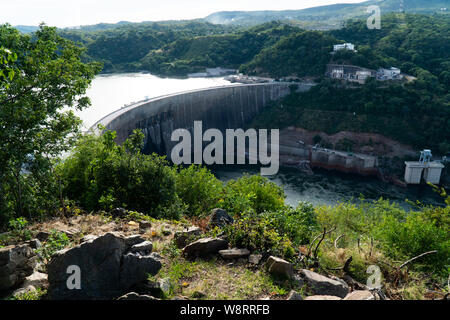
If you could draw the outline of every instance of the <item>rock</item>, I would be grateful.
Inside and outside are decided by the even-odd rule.
[[[286,300],[303,300],[302,296],[298,293],[296,291],[292,290],[289,294]]]
[[[162,266],[161,262],[155,255],[151,254],[147,256],[142,256],[137,253],[127,253],[123,258],[122,267],[120,271],[120,284],[121,288],[130,288],[137,283],[145,281],[148,278],[148,274],[154,275],[158,273]]]
[[[41,231],[36,234],[36,238],[40,241],[43,242],[47,241],[48,237],[49,239],[50,233],[45,231]]]
[[[304,300],[343,300],[340,297],[328,295],[313,295],[315,296],[310,296],[305,298]]]
[[[268,271],[273,275],[275,275],[291,279],[294,277],[293,267],[292,264],[280,258],[272,256],[270,256],[267,262]]]
[[[111,211],[111,213],[112,217],[117,218],[122,218],[126,216],[127,214],[127,210],[123,208],[116,208]]]
[[[228,247],[228,243],[226,240],[219,238],[204,238],[196,241],[186,246],[183,250],[183,254],[188,257],[205,257],[218,252],[218,251],[226,249]]]
[[[161,267],[161,262],[154,255],[143,256],[138,253],[127,253],[127,243],[135,243],[136,237],[130,242],[131,237],[125,238],[118,234],[108,233],[73,248],[60,251],[53,256],[47,267],[49,284],[48,297],[55,300],[90,299],[111,299],[121,295],[139,282],[146,280],[148,274],[156,274]],[[76,266],[80,269],[81,289],[70,290],[67,285],[68,277],[74,277],[74,273],[68,273],[68,266]]]
[[[190,242],[189,240],[201,234],[201,229],[197,227],[193,226],[186,230],[176,232],[174,236],[174,240],[178,248],[183,248]]]
[[[130,250],[132,252],[136,252],[151,253],[153,246],[152,242],[148,241],[144,241],[144,242],[139,243],[132,246]]]
[[[249,264],[250,263],[254,265],[258,265],[260,262],[262,258],[262,255],[258,254],[253,254],[248,257]]]
[[[0,291],[11,289],[22,283],[26,277],[32,274],[37,262],[37,258],[34,252],[28,244],[22,244],[24,245],[9,246],[0,249]]]
[[[135,245],[141,243],[145,241],[146,240],[139,235],[133,235],[125,238],[125,243],[128,249]]]
[[[87,242],[95,240],[97,237],[97,236],[90,234],[85,236],[84,236],[81,241],[82,242]]]
[[[131,292],[118,298],[117,300],[133,300],[137,301],[152,300],[159,300],[149,295],[140,295],[134,292]]]
[[[212,210],[209,219],[209,225],[212,227],[223,227],[229,224],[230,224],[234,223],[234,219],[228,215],[226,211],[222,209],[217,208]]]
[[[349,292],[349,286],[345,282],[341,281],[334,280],[309,270],[303,269],[301,272],[305,281],[315,295],[326,295],[337,296],[343,299]]]
[[[155,297],[162,298],[163,298],[169,294],[172,287],[171,283],[169,278],[165,278],[156,281],[152,281],[148,280],[139,284],[133,288],[134,291],[140,294],[150,294]]]
[[[158,280],[159,286],[162,292],[166,295],[170,294],[170,293],[172,286],[170,279],[171,278],[166,278]]]
[[[247,249],[241,249],[233,248],[235,249],[220,250],[219,253],[223,259],[237,259],[246,257],[250,255],[250,251]]]
[[[368,290],[355,290],[347,295],[343,300],[376,300],[375,296]]]
[[[151,228],[152,226],[151,222],[147,221],[140,221],[139,224],[139,229],[144,231]]]
[[[37,239],[33,239],[27,242],[27,244],[29,244],[32,249],[38,249],[42,247],[42,246],[41,242]]]
[[[18,298],[23,295],[26,294],[34,292],[38,291],[37,290],[34,286],[30,285],[29,286],[23,287],[16,290],[12,293],[12,296],[16,298]]]
[[[36,271],[35,272],[26,278],[24,282],[23,287],[32,286],[36,288],[44,288],[48,286],[48,276],[47,274]]]

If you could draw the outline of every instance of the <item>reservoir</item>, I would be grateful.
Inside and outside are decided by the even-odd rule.
[[[411,207],[405,200],[407,199],[414,202],[420,201],[426,204],[443,205],[442,199],[427,186],[411,186],[404,188],[382,182],[374,178],[317,169],[314,169],[314,175],[310,176],[291,168],[281,168],[278,174],[269,179],[284,188],[287,203],[294,206],[300,201],[308,201],[316,205],[332,205],[339,202],[356,200],[362,196],[370,201],[382,197],[398,203],[401,207]],[[84,131],[100,119],[112,112],[119,109],[128,104],[146,99],[189,90],[228,85],[231,83],[221,78],[194,78],[184,79],[162,78],[150,74],[140,73],[128,73],[124,74],[114,74],[100,75],[96,77],[87,93],[91,100],[92,106],[87,109],[76,113],[83,121]],[[251,174],[259,174],[259,168],[250,166],[217,166],[210,168],[216,176],[223,181],[239,177],[246,173]]]

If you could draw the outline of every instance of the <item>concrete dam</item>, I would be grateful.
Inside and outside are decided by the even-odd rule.
[[[172,132],[177,129],[186,129],[193,133],[194,121],[203,121],[203,131],[214,127],[225,133],[225,129],[234,129],[243,128],[259,114],[271,101],[275,101],[289,94],[293,83],[264,83],[262,84],[234,85],[210,88],[184,92],[153,98],[118,110],[108,115],[96,123],[91,129],[96,131],[98,123],[102,125],[108,130],[113,130],[117,132],[116,143],[123,143],[134,129],[141,129],[145,135],[144,153],[156,152],[161,155],[165,155],[170,159],[171,150],[178,142],[171,142]],[[296,83],[297,91],[307,91],[315,84],[308,84]]]

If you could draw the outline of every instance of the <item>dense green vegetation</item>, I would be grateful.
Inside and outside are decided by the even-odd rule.
[[[244,63],[248,62],[265,47],[269,47],[274,44],[285,36],[290,34],[299,29],[273,22],[267,24],[255,27],[247,30],[220,35],[201,36],[188,38],[183,38],[159,49],[149,52],[141,61],[140,67],[153,73],[168,75],[185,75],[189,72],[198,71],[202,71],[206,68],[219,66],[233,68],[237,69]]]
[[[80,119],[71,111],[76,108],[81,110],[89,105],[89,100],[84,94],[91,81],[100,68],[97,63],[84,64],[81,60],[84,49],[57,35],[56,29],[43,26],[33,36],[20,34],[17,30],[4,24],[0,29],[1,56],[0,65],[0,157],[0,224],[4,224],[11,215],[34,217],[44,212],[55,210],[54,202],[48,200],[58,191],[58,181],[53,172],[54,161],[61,153],[69,150],[76,139],[79,132]]]
[[[328,80],[323,80],[308,92],[302,93],[294,93],[269,107],[248,126],[266,128],[284,128],[292,125],[310,130],[322,131],[331,134],[343,131],[379,133],[416,148],[432,148],[436,153],[445,154],[450,151],[450,112],[448,94],[444,96],[438,85],[433,88],[425,88],[421,85],[427,81],[420,78],[411,84],[397,84],[393,83],[388,86],[384,83],[372,81],[364,85],[351,88],[343,88],[341,83]]]
[[[418,79],[410,83],[399,82],[386,83],[370,81],[364,85],[345,86],[341,83],[323,79],[311,91],[304,93],[295,93],[269,108],[252,124],[258,127],[282,128],[293,125],[312,130],[323,131],[330,134],[345,130],[356,132],[368,132],[379,133],[418,148],[431,148],[442,155],[450,151],[449,77],[450,67],[450,35],[448,31],[449,20],[445,17],[414,16],[410,15],[403,16],[392,15],[384,17],[382,30],[368,30],[363,21],[349,23],[346,28],[330,32],[335,38],[345,39],[357,44],[358,52],[340,52],[332,57],[335,63],[349,63],[371,68],[397,66]],[[244,69],[248,72],[267,72],[277,74],[278,70],[285,74],[287,70],[296,70],[294,61],[278,57],[293,57],[294,49],[278,47],[274,49],[267,49],[260,54]],[[324,70],[324,63],[319,63],[320,57],[315,56],[316,66]],[[299,43],[295,48],[301,48]]]
[[[127,24],[114,27],[96,28],[85,28],[80,30],[68,29],[60,30],[60,35],[73,41],[80,43],[87,47],[87,60],[94,60],[103,62],[104,66],[103,72],[113,72],[131,70],[135,70],[141,68],[139,61],[151,51],[160,49],[166,45],[178,40],[195,37],[221,34],[232,31],[233,27],[227,27],[206,23],[191,21],[184,22]]]

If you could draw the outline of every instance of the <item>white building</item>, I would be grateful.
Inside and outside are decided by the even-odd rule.
[[[333,51],[336,52],[342,50],[346,50],[355,51],[355,48],[354,44],[350,43],[345,43],[343,44],[338,44],[333,46]]]

